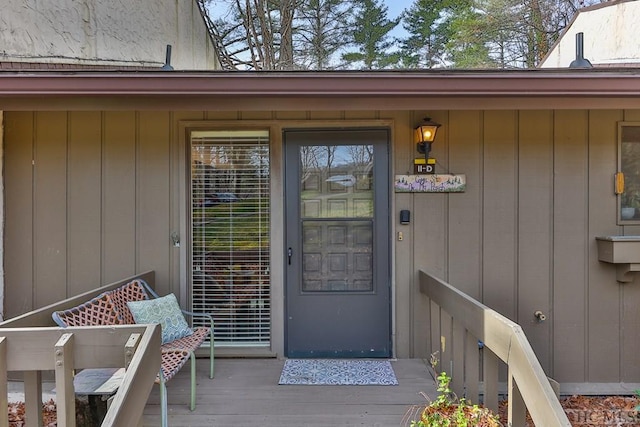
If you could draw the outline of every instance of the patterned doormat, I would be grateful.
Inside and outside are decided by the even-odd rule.
[[[282,385],[399,385],[390,362],[386,360],[363,360],[341,359],[289,359],[285,361],[279,384]]]

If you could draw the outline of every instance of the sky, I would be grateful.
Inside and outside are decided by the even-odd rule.
[[[388,18],[393,19],[397,18],[403,11],[405,9],[409,8],[413,4],[415,0],[384,0],[385,5],[388,7]],[[390,33],[396,37],[403,37],[406,35],[406,31],[402,27],[402,22]]]
[[[413,4],[414,0],[384,0],[385,5],[388,7],[388,14],[390,19],[396,18],[404,9],[408,8]]]

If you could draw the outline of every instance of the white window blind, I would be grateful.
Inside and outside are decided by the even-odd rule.
[[[214,335],[216,346],[254,346],[269,345],[270,335],[269,212],[269,146],[268,131],[193,131],[191,135],[191,220],[192,242],[191,260],[192,268],[192,309],[212,314],[215,322]]]

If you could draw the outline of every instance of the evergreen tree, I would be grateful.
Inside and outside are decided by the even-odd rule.
[[[445,45],[449,37],[448,28],[441,17],[448,3],[448,0],[416,0],[410,8],[405,10],[402,16],[403,27],[408,33],[407,37],[398,39],[400,46],[400,57],[402,65],[407,68],[432,68],[444,65],[444,59]]]
[[[399,58],[397,53],[390,50],[394,44],[389,32],[398,25],[401,19],[400,17],[393,20],[387,19],[388,7],[381,2],[374,0],[354,0],[355,8],[355,17],[351,34],[351,44],[357,51],[342,54],[342,59],[350,64],[362,63],[361,68],[369,70],[374,69],[384,69],[396,64]]]
[[[463,10],[458,10],[458,13],[451,19],[449,28],[451,36],[447,42],[445,47],[448,59],[451,67],[468,69],[479,68],[497,68],[496,61],[490,56],[488,31],[485,19],[483,15],[477,12],[471,6]]]
[[[554,42],[581,6],[592,4],[601,0],[474,0],[470,6],[455,12],[451,24],[452,33],[447,45],[447,51],[453,66],[468,68],[490,67],[509,68],[534,68],[541,62]]]

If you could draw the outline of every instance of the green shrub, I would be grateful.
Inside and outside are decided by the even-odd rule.
[[[439,394],[420,414],[420,419],[411,422],[411,427],[501,427],[498,416],[488,409],[472,403],[463,398],[458,398],[449,387],[451,379],[445,372],[441,372],[437,377]]]

